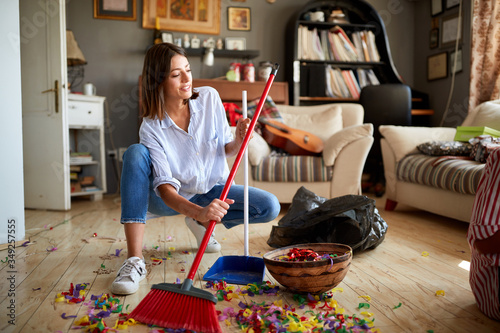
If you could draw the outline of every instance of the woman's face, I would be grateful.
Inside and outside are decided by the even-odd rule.
[[[183,100],[191,98],[192,93],[192,75],[189,62],[188,62],[187,58],[181,55],[174,55],[171,60],[171,69],[169,75],[165,81],[165,85],[164,89],[166,99],[179,99]]]

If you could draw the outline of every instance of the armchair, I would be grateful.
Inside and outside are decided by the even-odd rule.
[[[281,203],[291,203],[296,191],[302,186],[318,195],[328,199],[348,194],[361,194],[361,176],[368,153],[373,143],[373,124],[363,124],[364,111],[362,105],[351,103],[338,103],[312,106],[300,106],[278,105],[278,109],[285,124],[290,127],[313,133],[321,138],[324,142],[324,149],[321,156],[276,156],[269,145],[259,134],[255,133],[248,147],[250,169],[248,180],[250,186],[266,190],[276,195]],[[243,168],[239,167],[234,181],[239,184],[243,184]],[[228,160],[230,167],[234,161],[234,157]]]

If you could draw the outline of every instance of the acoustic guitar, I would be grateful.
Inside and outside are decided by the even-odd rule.
[[[304,155],[315,156],[320,155],[324,147],[323,142],[320,138],[313,134],[299,129],[292,128],[281,122],[271,119],[259,118],[258,121],[263,124],[262,135],[265,140],[269,144],[282,149],[292,155]]]

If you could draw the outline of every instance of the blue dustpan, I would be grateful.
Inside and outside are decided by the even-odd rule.
[[[225,282],[232,284],[246,285],[252,283],[263,283],[265,272],[265,265],[263,259],[261,258],[249,256],[224,256],[219,258],[204,276],[202,280],[209,281],[221,281],[224,279]]]
[[[245,256],[227,256],[219,257],[202,279],[206,281],[219,281],[223,280],[228,283],[244,285],[252,283],[260,283],[264,280],[265,272],[265,264],[263,258],[249,256],[248,245],[248,151],[245,151],[244,156],[244,252]],[[243,117],[247,118],[246,99],[246,91],[243,91],[242,107]]]

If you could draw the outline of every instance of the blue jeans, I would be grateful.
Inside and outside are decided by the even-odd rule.
[[[143,144],[134,144],[128,148],[123,157],[123,168],[121,178],[121,223],[146,223],[148,212],[158,216],[169,216],[178,215],[179,213],[166,205],[160,197],[153,190],[152,182],[151,161],[149,151]],[[280,205],[276,196],[268,192],[249,186],[249,223],[262,223],[274,220],[280,212]],[[231,228],[244,222],[244,186],[232,184],[226,198],[235,200],[222,220],[225,227]],[[205,208],[213,199],[219,199],[223,189],[224,185],[216,185],[207,193],[194,195],[189,201]]]

